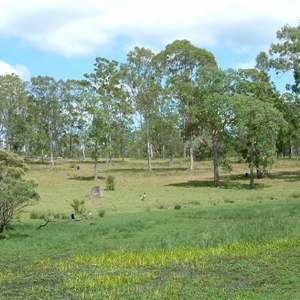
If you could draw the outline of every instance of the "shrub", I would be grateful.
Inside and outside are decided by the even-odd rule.
[[[300,198],[300,193],[298,192],[294,192],[292,195],[293,198]]]
[[[114,176],[110,175],[109,174],[106,180],[106,188],[109,190],[115,190],[115,180]]]
[[[180,204],[176,204],[174,207],[175,210],[177,210],[181,209],[181,205]]]
[[[103,217],[104,217],[105,213],[105,210],[99,210],[98,212],[98,216]]]
[[[75,200],[77,199],[73,200],[73,203],[71,203],[71,207],[73,208],[75,213],[78,214],[82,214],[84,213],[86,209],[84,205],[85,204],[85,200]]]
[[[224,199],[224,203],[234,203],[235,201],[230,199],[226,199],[228,198]]]

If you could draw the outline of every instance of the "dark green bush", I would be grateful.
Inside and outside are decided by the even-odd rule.
[[[108,175],[108,177],[106,179],[106,189],[109,190],[115,190],[115,180],[114,176],[110,175]]]

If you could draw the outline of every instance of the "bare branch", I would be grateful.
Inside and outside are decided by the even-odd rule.
[[[41,229],[39,228],[46,226],[49,222],[53,222],[55,221],[49,218],[47,219],[45,219],[45,223],[44,224],[40,224],[38,228],[35,230]]]

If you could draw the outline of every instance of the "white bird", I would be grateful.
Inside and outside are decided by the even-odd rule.
[[[143,195],[140,195],[141,202],[142,201],[144,201],[146,197],[145,191]]]

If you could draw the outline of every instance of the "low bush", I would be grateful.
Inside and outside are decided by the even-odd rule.
[[[107,175],[109,176],[106,179],[106,189],[109,190],[115,190],[115,177],[111,175]]]

